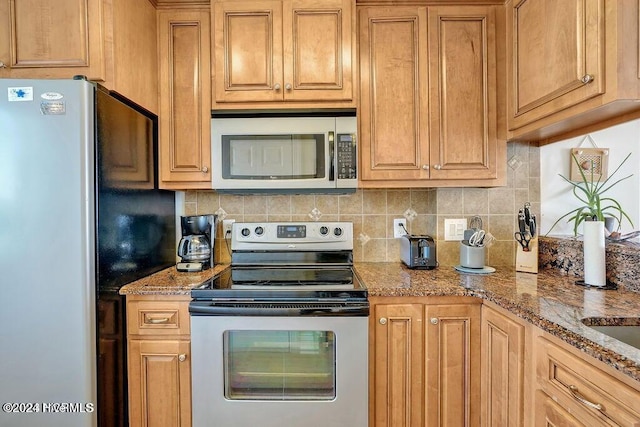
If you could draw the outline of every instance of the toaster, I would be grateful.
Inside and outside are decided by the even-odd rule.
[[[406,234],[401,238],[400,245],[400,254],[402,262],[410,268],[432,269],[437,267],[436,252],[436,245],[434,239],[428,235],[410,235]]]

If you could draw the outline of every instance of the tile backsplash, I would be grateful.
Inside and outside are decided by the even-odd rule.
[[[217,213],[220,224],[222,218],[245,222],[262,221],[350,221],[354,223],[354,259],[358,262],[391,262],[400,260],[399,241],[393,237],[393,218],[407,218],[408,231],[412,234],[429,234],[437,239],[437,257],[440,265],[457,265],[459,256],[459,242],[444,242],[444,218],[468,218],[478,214],[483,220],[484,228],[497,239],[487,250],[487,264],[493,266],[514,265],[516,244],[512,237],[516,227],[517,209],[527,201],[531,201],[533,212],[539,214],[540,204],[539,148],[528,143],[514,142],[507,145],[507,186],[497,188],[374,189],[358,190],[352,195],[234,195],[220,194],[213,191],[190,191],[185,194],[184,211],[185,215]],[[216,262],[228,262],[229,256],[219,225],[216,244]]]

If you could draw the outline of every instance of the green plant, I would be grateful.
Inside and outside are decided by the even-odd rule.
[[[573,232],[576,236],[579,225],[586,220],[592,220],[603,221],[608,217],[613,217],[618,221],[618,231],[625,217],[633,228],[633,223],[631,219],[622,208],[619,202],[610,197],[603,197],[603,194],[619,183],[631,177],[632,175],[626,176],[610,184],[611,179],[632,154],[630,152],[616,169],[602,183],[599,178],[594,181],[594,164],[592,160],[589,172],[589,178],[579,163],[577,158],[572,154],[573,161],[578,165],[582,181],[574,182],[559,173],[559,176],[572,185],[572,191],[574,195],[583,205],[570,211],[559,218],[550,228],[549,232],[563,219],[568,217],[567,222],[574,222]]]

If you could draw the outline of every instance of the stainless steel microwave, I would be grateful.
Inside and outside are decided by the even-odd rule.
[[[306,115],[300,116],[262,115],[240,116],[212,115],[212,173],[213,189],[221,192],[240,193],[353,193],[357,186],[357,141],[356,134],[357,124],[355,113],[344,115]]]

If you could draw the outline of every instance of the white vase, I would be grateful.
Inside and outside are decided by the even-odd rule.
[[[583,236],[584,270],[584,281],[586,285],[602,287],[606,285],[605,239],[605,229],[603,221],[584,221]]]

